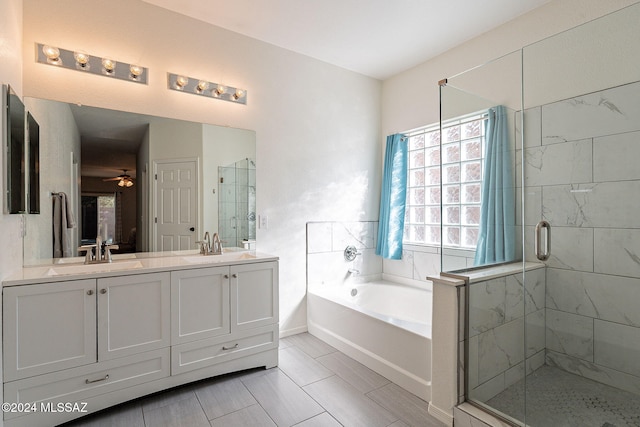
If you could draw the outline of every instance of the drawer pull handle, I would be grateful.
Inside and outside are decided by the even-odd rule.
[[[102,378],[94,380],[85,379],[85,383],[88,384],[104,381],[110,378],[108,374]]]
[[[237,278],[238,276],[238,275],[234,273],[233,275],[232,273],[232,277],[234,278]]]
[[[101,294],[105,294],[107,293],[107,289],[105,288],[101,289],[100,292]]]
[[[229,275],[225,274],[224,277],[226,279],[230,278],[229,277]]]
[[[91,296],[92,294],[93,296],[94,291],[92,290],[88,290],[87,293],[87,295]]]
[[[237,342],[234,346],[230,347],[223,346],[222,349],[223,350],[231,350],[237,348],[239,344]]]

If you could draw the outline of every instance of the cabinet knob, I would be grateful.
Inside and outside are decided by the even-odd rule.
[[[87,293],[87,295],[93,295],[94,291],[92,290],[88,290]]]
[[[229,278],[229,275],[227,274],[226,273],[223,277],[227,279]]]
[[[101,289],[100,292],[101,294],[105,294],[107,293],[107,289],[105,288]]]
[[[233,275],[232,273],[232,277],[234,278],[237,278],[238,276],[238,275],[234,273]]]

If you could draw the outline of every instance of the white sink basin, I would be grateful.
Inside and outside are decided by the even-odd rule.
[[[255,254],[246,252],[230,252],[228,253],[224,253],[220,255],[200,255],[186,256],[181,258],[187,262],[197,264],[212,263],[225,262],[239,260],[254,259],[256,258]]]
[[[79,274],[86,274],[90,273],[118,271],[142,268],[143,264],[139,261],[125,261],[120,262],[74,265],[60,265],[49,268],[46,274],[49,276]]]

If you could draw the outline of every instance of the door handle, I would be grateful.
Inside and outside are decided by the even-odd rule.
[[[191,227],[188,229],[192,232],[196,231],[195,230],[195,227]]]
[[[551,236],[550,231],[551,225],[546,221],[542,220],[536,225],[535,229],[534,248],[535,254],[538,260],[545,261],[550,257],[551,245]],[[543,252],[541,246],[542,232],[543,228],[545,231],[545,247]]]

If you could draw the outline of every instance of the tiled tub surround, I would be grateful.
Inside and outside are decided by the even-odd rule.
[[[360,222],[308,222],[307,227],[307,282],[310,286],[341,283],[347,279],[354,281],[364,281],[382,278],[386,280],[402,283],[427,284],[426,277],[440,272],[441,252],[445,259],[445,263],[453,269],[463,269],[473,266],[475,251],[445,248],[444,252],[438,247],[405,244],[401,260],[383,259],[375,254],[378,221],[362,221]],[[349,245],[355,246],[360,253],[353,262],[345,261],[343,254],[345,249]],[[358,271],[347,275],[349,269]]]
[[[377,222],[319,222],[307,224],[307,259],[308,285],[307,302],[309,331],[379,373],[425,400],[430,400],[431,386],[431,284],[425,279],[439,270],[439,253],[404,250],[402,260],[390,263],[375,254]],[[347,246],[355,246],[359,253],[354,261],[345,261],[344,251]]]
[[[640,290],[640,171],[638,164],[640,153],[640,83],[633,83],[530,109],[525,112],[524,169],[525,201],[525,241],[527,249],[533,248],[534,225],[542,218],[551,224],[552,245],[551,258],[547,261],[546,314],[546,363],[609,385],[640,394],[640,310],[637,303]],[[533,251],[527,251],[527,260],[534,260]]]

